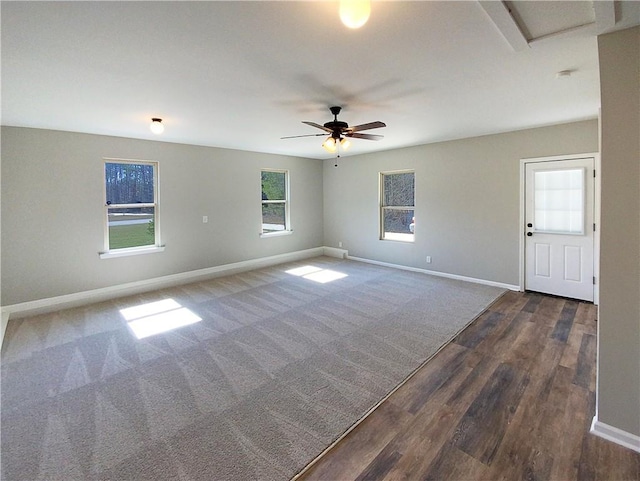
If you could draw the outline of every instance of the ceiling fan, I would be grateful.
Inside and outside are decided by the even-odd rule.
[[[385,122],[377,121],[350,127],[346,122],[338,121],[337,117],[341,110],[341,106],[334,106],[329,108],[335,119],[322,125],[308,121],[303,121],[303,123],[325,131],[325,133],[312,134],[282,137],[284,139],[317,136],[323,136],[329,133],[329,135],[325,140],[322,145],[328,152],[335,153],[339,144],[344,150],[348,149],[351,143],[349,138],[356,138],[370,140],[379,140],[384,137],[380,135],[359,133],[360,131],[384,127],[386,127]]]

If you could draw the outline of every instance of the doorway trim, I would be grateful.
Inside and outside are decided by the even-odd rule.
[[[594,286],[594,304],[599,305],[599,294],[600,238],[600,228],[601,224],[600,213],[601,194],[600,189],[601,181],[600,154],[597,152],[574,154],[520,159],[520,208],[518,229],[519,247],[519,287],[522,293],[525,289],[525,206],[526,164],[534,162],[546,162],[587,158],[594,158],[594,164],[595,176],[594,183],[594,222],[596,226],[594,234],[593,252],[595,285]]]

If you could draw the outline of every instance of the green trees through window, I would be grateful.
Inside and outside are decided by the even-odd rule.
[[[157,245],[156,219],[157,211],[157,163],[139,162],[105,161],[105,172],[106,246],[107,251],[118,249]]]
[[[288,171],[262,170],[261,173],[262,197],[262,234],[266,234],[276,232],[282,232],[290,230],[288,219]]]

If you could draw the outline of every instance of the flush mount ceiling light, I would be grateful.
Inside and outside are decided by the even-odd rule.
[[[362,27],[368,21],[371,11],[371,0],[340,0],[339,13],[342,23],[349,28],[354,29]]]
[[[152,121],[150,125],[150,129],[154,134],[158,135],[162,134],[164,130],[164,126],[162,123],[162,119],[160,118],[151,118]]]

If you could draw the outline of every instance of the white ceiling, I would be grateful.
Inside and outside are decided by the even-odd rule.
[[[219,2],[2,2],[2,85],[2,124],[112,135],[319,158],[331,157],[320,147],[322,137],[280,140],[284,136],[320,133],[301,121],[324,123],[333,119],[327,107],[335,104],[344,107],[339,119],[353,125],[379,120],[388,126],[368,133],[385,135],[381,141],[354,140],[348,155],[586,119],[597,118],[600,101],[596,34],[640,24],[640,2],[573,2],[459,2],[455,1],[373,2],[370,21],[359,30],[349,30],[338,21],[338,2],[231,1]],[[151,117],[163,117],[166,130],[160,138],[147,128]],[[571,77],[556,79],[557,71],[573,70]]]

